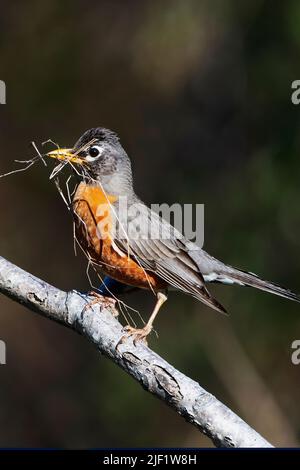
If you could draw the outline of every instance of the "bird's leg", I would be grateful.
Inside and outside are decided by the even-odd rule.
[[[157,295],[157,301],[155,305],[154,309],[146,325],[141,329],[137,329],[130,326],[129,325],[124,328],[129,337],[130,336],[134,337],[134,344],[138,341],[143,341],[147,343],[146,338],[150,333],[151,332],[153,327],[153,323],[160,309],[167,299],[167,295],[166,294],[162,292],[158,292]],[[121,340],[121,343],[124,338],[124,336]]]

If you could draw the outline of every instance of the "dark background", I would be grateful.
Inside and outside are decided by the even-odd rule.
[[[29,159],[35,154],[29,143],[33,140],[39,145],[50,137],[62,146],[72,146],[85,129],[101,125],[116,130],[133,161],[137,193],[148,203],[205,203],[205,249],[229,263],[255,272],[300,292],[299,129],[300,108],[291,103],[291,81],[299,79],[300,27],[300,1],[205,1],[201,0],[141,1],[53,1],[2,2],[0,26],[0,78],[7,84],[7,104],[0,106],[0,134],[1,174],[17,167],[13,159]],[[87,447],[122,446],[211,446],[209,441],[172,411],[144,391],[112,363],[100,357],[91,345],[70,331],[35,315],[1,296],[0,303],[0,338],[7,342],[7,365],[0,367],[0,446]],[[250,289],[216,286],[211,289],[232,315],[227,319],[184,295],[173,293],[156,322],[159,338],[152,334],[149,345],[179,369],[199,382],[239,414],[275,445],[294,446],[300,443],[300,411],[299,400],[300,368],[291,364],[291,342],[300,337],[300,307],[295,303]],[[84,258],[74,256],[71,219],[53,184],[48,179],[50,169],[38,164],[29,170],[0,180],[1,229],[0,234],[1,255],[61,288],[88,290]],[[152,295],[142,292],[125,299],[130,305],[138,306],[145,319],[153,306]]]

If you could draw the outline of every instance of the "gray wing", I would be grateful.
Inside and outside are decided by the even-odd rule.
[[[139,202],[138,209],[131,217],[127,217],[126,222],[126,229],[120,213],[116,225],[116,232],[114,236],[114,240],[119,249],[124,253],[128,254],[132,258],[142,267],[147,271],[153,272],[174,288],[191,295],[219,312],[226,313],[225,308],[215,299],[211,295],[205,286],[205,282],[197,264],[191,257],[189,252],[192,247],[197,247],[184,238],[182,234],[143,204]]]

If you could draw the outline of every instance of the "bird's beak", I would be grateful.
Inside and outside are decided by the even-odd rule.
[[[72,149],[66,149],[60,148],[55,150],[48,153],[47,152],[47,156],[48,156],[55,159],[64,161],[68,161],[72,163],[79,164],[83,164],[84,160],[73,153],[72,154]]]

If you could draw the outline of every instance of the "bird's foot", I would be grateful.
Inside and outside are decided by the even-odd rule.
[[[116,307],[116,299],[109,297],[104,296],[94,291],[92,291],[88,293],[88,297],[93,297],[92,301],[88,301],[83,310],[82,312],[83,316],[87,310],[91,308],[95,305],[100,305],[100,311],[104,308],[108,308],[112,313],[114,317],[118,317],[119,313]]]
[[[127,338],[132,338],[134,344],[135,346],[138,342],[142,342],[146,345],[148,345],[146,337],[151,333],[153,327],[149,325],[145,325],[145,327],[141,329],[134,328],[129,325],[128,324],[125,328],[124,326],[125,335],[123,335],[121,339],[118,344],[118,345],[124,342]]]

